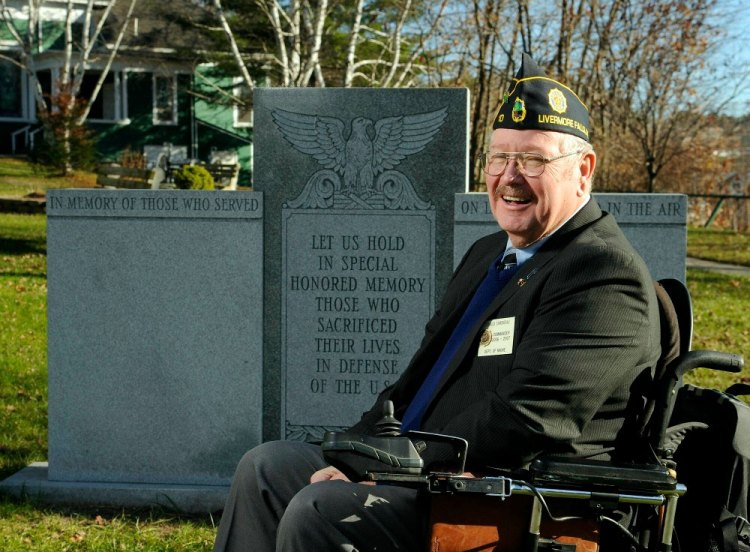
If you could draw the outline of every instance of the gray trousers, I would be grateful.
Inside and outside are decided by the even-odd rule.
[[[338,481],[328,481],[310,484],[309,479],[313,473],[327,465],[318,446],[294,441],[276,441],[262,444],[245,454],[238,465],[220,523],[214,551],[297,552],[306,550],[318,552],[335,551],[360,552],[401,550],[411,552],[427,549],[427,505],[422,503],[415,490],[396,486],[379,485],[375,486]]]

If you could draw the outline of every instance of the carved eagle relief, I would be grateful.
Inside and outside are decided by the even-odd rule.
[[[393,195],[394,191],[383,190],[385,186],[398,187],[400,193],[411,193],[418,202],[412,183],[403,173],[393,170],[407,156],[420,152],[431,142],[444,123],[447,116],[447,107],[427,113],[386,117],[375,122],[362,116],[353,119],[348,133],[344,121],[338,118],[297,113],[279,109],[272,110],[273,120],[287,142],[299,152],[312,156],[325,170],[317,173],[310,178],[303,193],[305,206],[329,207],[333,198],[320,204],[319,193],[325,193],[320,183],[326,180],[333,184],[335,193],[347,194],[352,200],[365,200],[375,194]],[[409,208],[400,200],[394,208]],[[402,190],[406,186],[410,190]]]

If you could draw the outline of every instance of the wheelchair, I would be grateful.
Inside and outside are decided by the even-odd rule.
[[[702,422],[692,421],[669,425],[685,373],[699,367],[736,373],[742,370],[744,361],[741,355],[712,351],[692,351],[692,306],[688,289],[678,280],[668,279],[655,282],[662,331],[661,354],[645,406],[639,416],[637,433],[641,437],[634,450],[625,451],[626,461],[609,462],[558,458],[539,458],[523,469],[478,477],[463,475],[468,443],[461,438],[415,431],[400,435],[400,423],[393,416],[393,406],[388,400],[376,436],[364,436],[329,432],[321,445],[325,458],[353,480],[371,480],[379,484],[404,485],[418,488],[429,495],[431,536],[426,548],[434,552],[573,551],[583,552],[628,550],[668,552],[672,550],[678,501],[687,489],[680,479],[675,453],[688,433],[707,427]],[[423,463],[419,452],[429,446],[450,447],[455,464],[431,472]],[[689,545],[680,550],[693,550]]]

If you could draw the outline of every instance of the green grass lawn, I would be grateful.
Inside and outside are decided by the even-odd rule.
[[[47,168],[30,163],[22,157],[14,157],[0,156],[0,196],[13,197],[19,197],[34,193],[42,193],[49,189],[75,187],[94,187],[96,180],[95,174],[79,171],[64,177]]]
[[[698,258],[746,266],[750,266],[750,235],[726,230],[699,228],[691,228],[689,232],[689,255]]]
[[[0,499],[0,541],[4,552],[26,551],[43,552],[78,551],[158,551],[163,552],[186,551],[207,551],[212,549],[215,531],[210,520],[199,517],[177,516],[153,511],[131,512],[101,510],[75,511],[64,509],[39,508],[31,504]]]
[[[47,457],[46,263],[46,229],[44,216],[0,214],[0,319],[3,325],[0,334],[0,480],[34,461],[44,461]],[[3,551],[27,550],[42,551],[79,550],[105,551],[126,550],[164,551],[183,550],[210,550],[215,532],[214,520],[207,516],[180,516],[161,511],[115,511],[103,509],[80,509],[48,508],[0,497],[0,540]],[[695,347],[741,352],[750,358],[750,278],[729,276],[690,269],[688,273],[688,285],[693,296],[695,313]],[[692,255],[696,239],[707,256],[726,241],[747,244],[747,236],[702,230],[689,232],[689,250]],[[689,376],[689,381],[700,385],[724,387],[738,377],[702,371]],[[750,367],[741,376],[750,382]],[[742,247],[738,247],[736,257],[743,257]],[[742,262],[739,258],[731,257],[730,262]]]
[[[688,270],[687,283],[693,300],[694,312],[694,331],[693,348],[735,352],[744,355],[747,362],[743,372],[739,375],[700,369],[688,375],[685,381],[699,385],[723,389],[735,381],[750,383],[750,329],[750,277],[741,276],[737,277],[699,270]]]

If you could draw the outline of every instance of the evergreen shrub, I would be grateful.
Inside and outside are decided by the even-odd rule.
[[[172,177],[175,184],[178,188],[188,190],[213,190],[215,187],[214,179],[207,169],[199,165],[184,165],[174,171]]]

